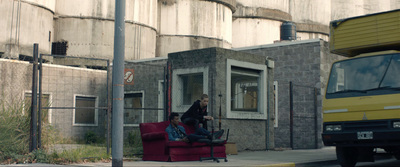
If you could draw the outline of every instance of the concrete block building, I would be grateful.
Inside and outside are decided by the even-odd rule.
[[[274,77],[275,95],[276,99],[275,105],[275,116],[274,120],[275,134],[275,148],[291,148],[296,149],[319,148],[323,146],[321,137],[322,127],[322,96],[324,95],[331,65],[333,62],[344,58],[341,56],[329,53],[329,47],[328,42],[320,39],[307,40],[292,42],[287,42],[249,47],[239,48],[234,50],[271,57],[275,62]],[[290,82],[292,82],[292,93],[293,103],[290,105]],[[292,115],[290,106],[292,104]]]
[[[209,95],[208,113],[216,119],[212,122],[208,122],[208,126],[210,131],[212,123],[216,131],[221,128],[226,130],[230,128],[229,141],[237,143],[238,150],[262,150],[274,148],[273,138],[274,134],[273,122],[268,120],[273,114],[273,100],[270,99],[273,97],[273,61],[264,56],[256,55],[219,48],[209,48],[168,54],[168,62],[164,59],[160,59],[138,62],[128,65],[135,68],[135,78],[142,82],[137,85],[125,87],[125,92],[140,91],[145,93],[145,103],[144,108],[154,107],[161,103],[157,99],[157,91],[163,89],[156,84],[162,81],[162,77],[145,76],[140,74],[148,72],[145,66],[154,68],[156,64],[168,63],[168,66],[171,73],[167,88],[169,91],[168,95],[170,100],[168,104],[168,111],[182,114],[204,93]],[[164,116],[155,111],[153,113],[145,111],[144,122],[150,122],[162,119],[155,119],[154,116]],[[217,123],[221,117],[221,126]]]

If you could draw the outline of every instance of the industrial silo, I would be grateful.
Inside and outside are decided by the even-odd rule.
[[[157,4],[157,0],[127,0],[126,7],[126,18],[125,16],[126,23],[125,32],[126,40],[126,47],[125,60],[134,60],[139,59],[152,58],[156,57],[156,47],[157,25],[157,19],[158,15]]]
[[[54,34],[53,27],[53,16],[55,8],[55,1],[27,0],[22,1],[20,0],[2,0],[0,3],[0,11],[2,18],[0,21],[0,29],[3,33],[0,33],[0,57],[4,57],[16,59],[26,59],[26,56],[31,57],[33,52],[33,43],[39,43],[39,51],[42,53],[50,53],[51,49],[51,42]]]
[[[237,0],[237,11],[233,14],[232,43],[232,47],[242,47],[259,45],[272,43],[280,40],[280,30],[282,23],[293,20],[291,15],[290,17],[289,10],[289,0],[271,0],[267,1],[263,0]]]
[[[65,54],[69,56],[108,59],[112,59],[113,55],[114,29],[115,0],[83,0],[57,0],[56,7],[55,28],[56,32],[55,37],[55,43],[67,43],[65,50]],[[125,59],[130,60],[155,57],[157,12],[157,0],[126,0],[125,31]]]
[[[202,0],[159,0],[159,34],[157,40],[157,56],[166,57],[168,53],[202,48],[213,47],[231,48],[232,42],[232,13],[235,9],[236,0],[224,0],[220,1]]]
[[[396,0],[378,0],[380,1],[372,0],[354,0],[350,1],[346,0],[332,0],[332,14],[330,19],[335,20],[352,17],[359,16],[367,14],[376,13],[391,10],[398,9],[399,6],[400,8],[400,1]]]
[[[296,24],[297,40],[302,40],[320,38],[328,41],[329,31],[329,24],[331,17],[331,0],[290,0],[289,9],[290,13],[292,17],[292,21]]]
[[[363,13],[367,14],[376,13],[391,10],[391,0],[378,0],[380,1],[372,0],[364,0],[364,8],[365,12]]]
[[[364,0],[354,0],[350,1],[346,0],[332,0],[331,5],[332,3],[331,10],[331,20],[335,20],[342,19],[346,18],[351,17],[357,16],[364,15]]]
[[[391,0],[390,4],[391,10],[400,9],[400,0]]]

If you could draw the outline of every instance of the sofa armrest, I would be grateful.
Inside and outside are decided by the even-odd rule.
[[[165,132],[152,132],[148,133],[142,135],[142,140],[146,141],[159,140],[164,140],[168,141],[168,134]]]

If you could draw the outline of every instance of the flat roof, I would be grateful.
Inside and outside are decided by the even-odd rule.
[[[285,46],[292,45],[300,44],[309,43],[317,42],[322,40],[324,39],[317,38],[315,39],[304,40],[294,41],[285,41],[277,43],[261,45],[245,47],[236,48],[232,48],[231,50],[238,51],[247,50],[251,50],[264,48],[275,47]]]

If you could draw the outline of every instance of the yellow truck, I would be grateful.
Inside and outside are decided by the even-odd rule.
[[[329,77],[323,102],[323,129],[322,138],[325,146],[336,146],[337,159],[341,166],[354,166],[358,162],[374,161],[374,157],[377,148],[383,149],[388,153],[393,155],[400,160],[400,41],[400,10],[390,11],[366,15],[339,20],[332,21],[330,24],[330,52],[348,57],[349,58],[333,63]]]

